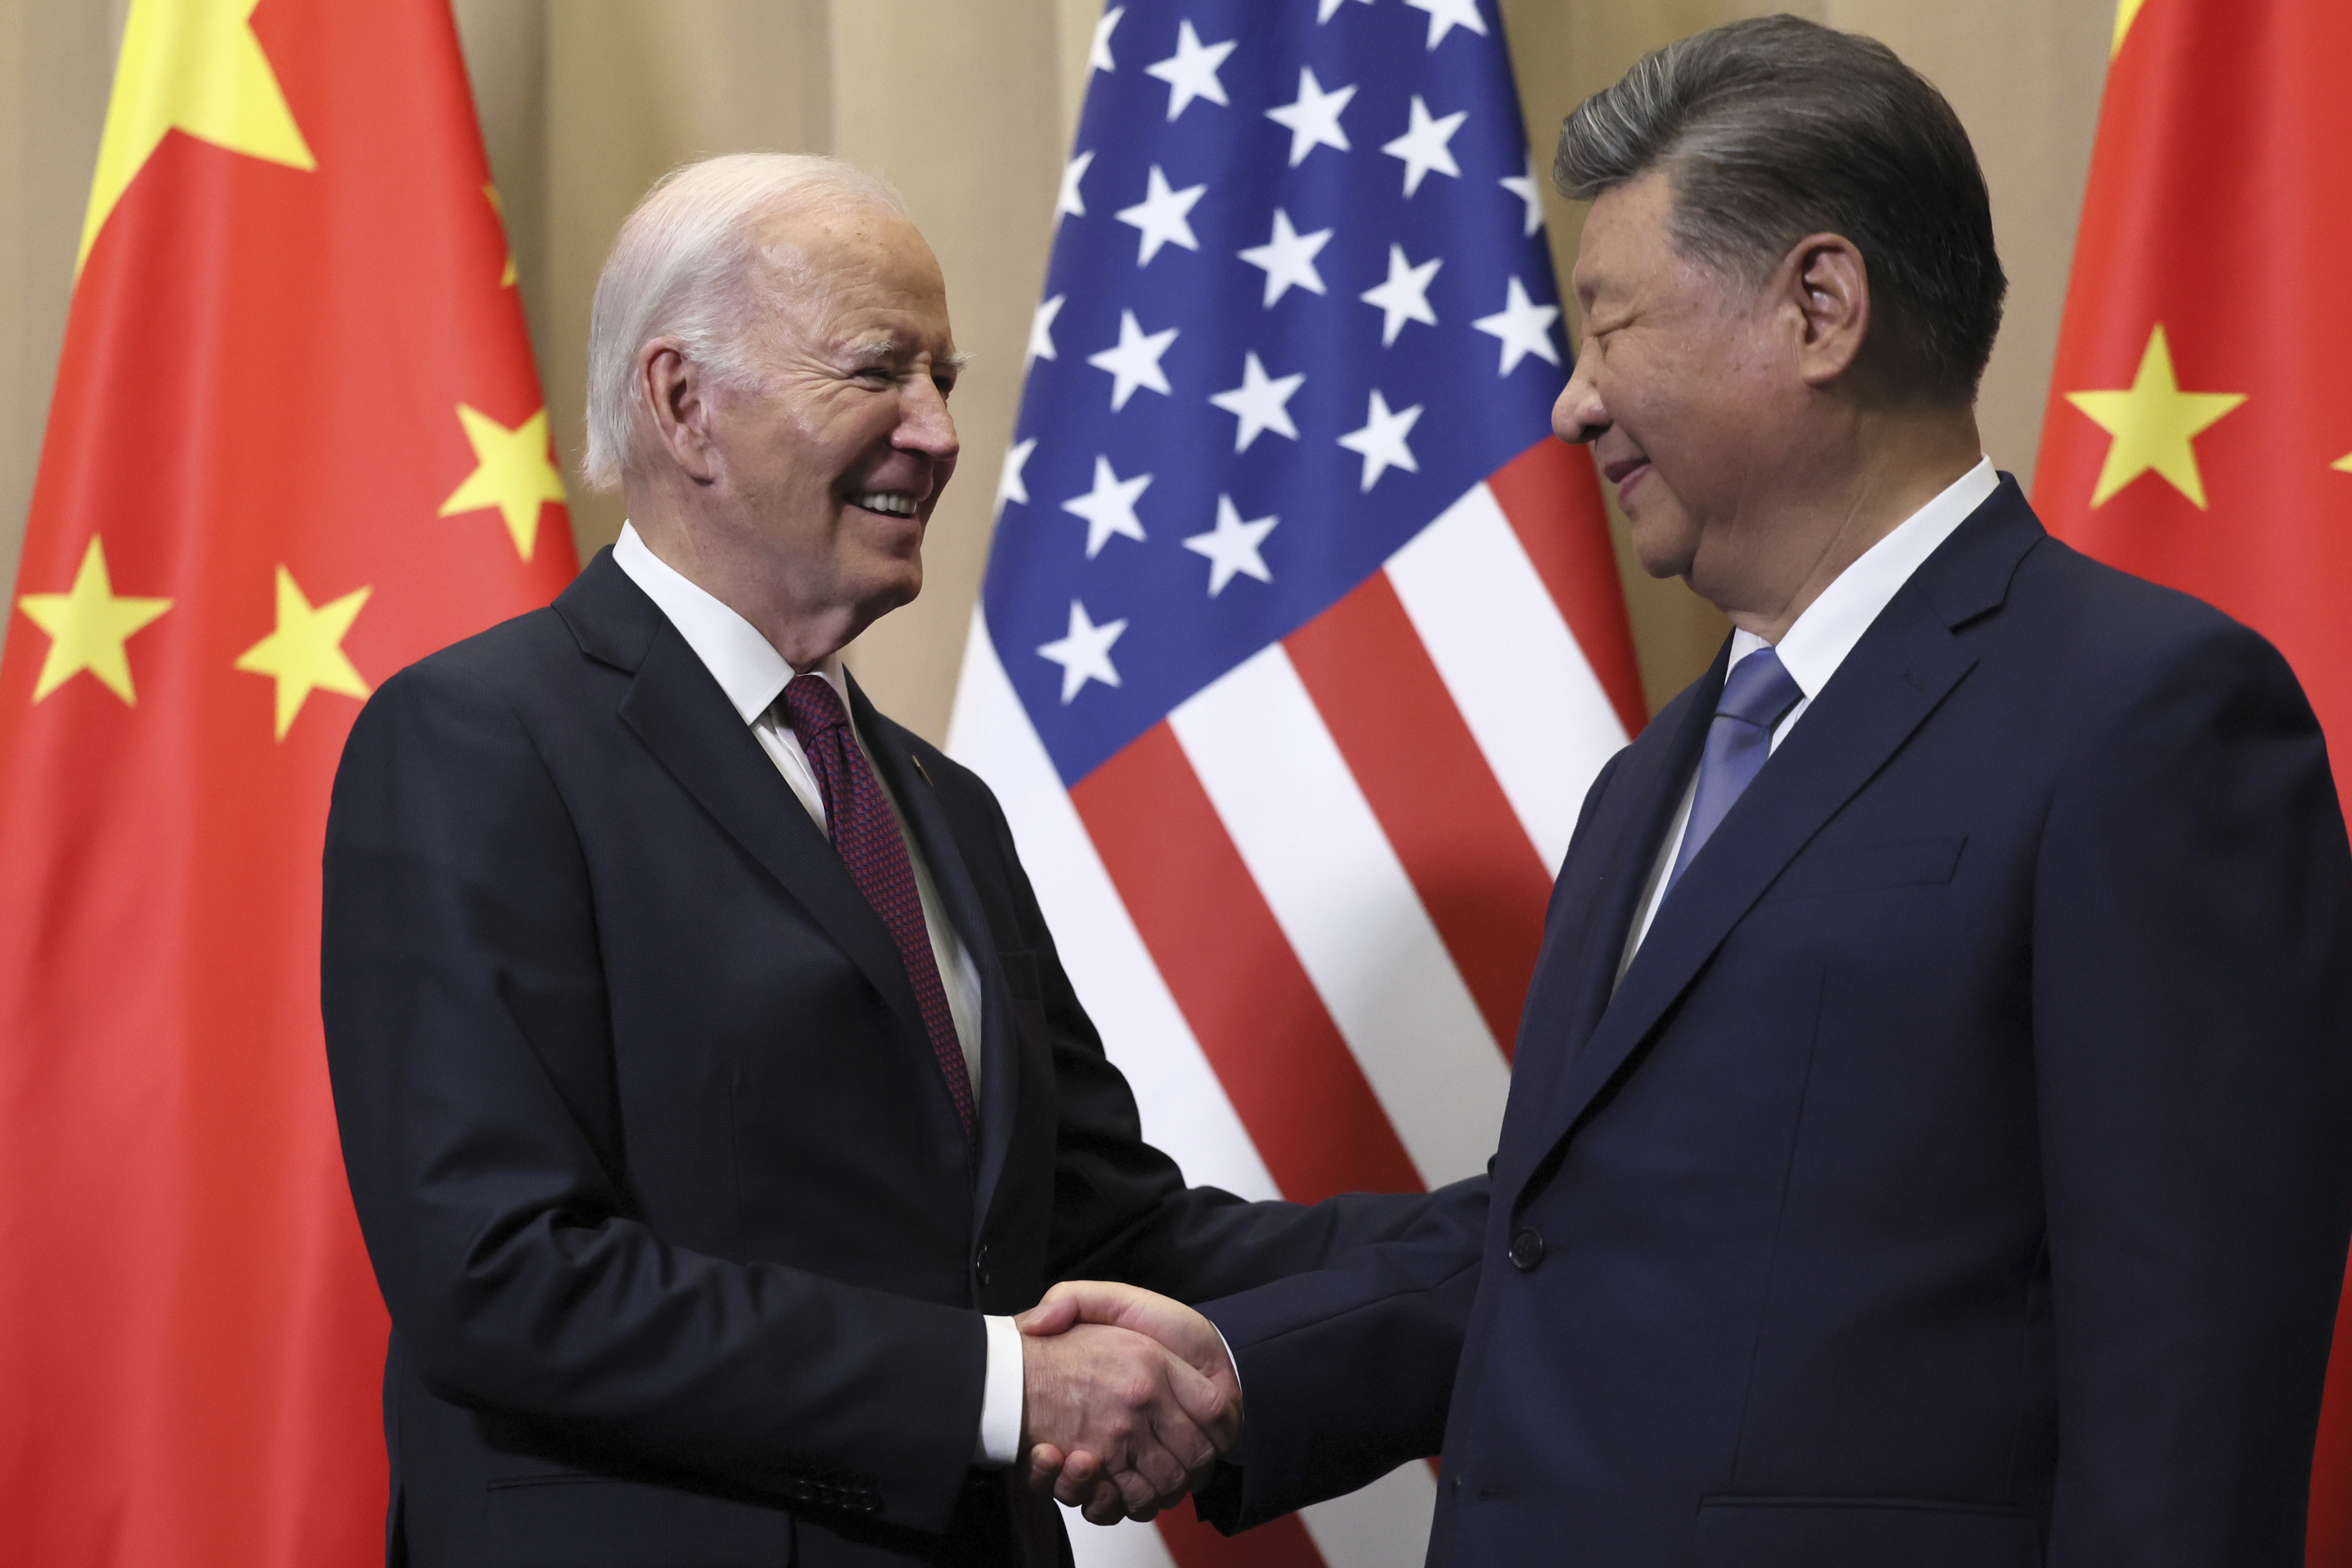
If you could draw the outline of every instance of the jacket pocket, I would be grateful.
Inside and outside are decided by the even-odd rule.
[[[1762,902],[1874,891],[1896,887],[1946,884],[1951,881],[1967,841],[1965,836],[1935,837],[1812,852],[1800,856],[1767,892]]]
[[[488,1559],[506,1568],[787,1568],[795,1559],[793,1520],[785,1511],[663,1486],[604,1478],[574,1472],[523,1476],[489,1481],[487,1500]]]
[[[1701,1500],[1693,1561],[1696,1568],[2040,1568],[2043,1555],[2040,1525],[2026,1510],[1932,1500],[1718,1496]]]

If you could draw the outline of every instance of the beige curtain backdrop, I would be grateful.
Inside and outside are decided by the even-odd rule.
[[[648,183],[674,162],[702,153],[747,149],[830,152],[885,174],[903,191],[944,265],[960,344],[975,357],[956,400],[964,469],[932,519],[923,597],[868,632],[850,660],[882,707],[935,740],[944,733],[971,607],[986,558],[996,470],[1016,413],[1023,349],[1046,264],[1052,206],[1085,84],[1087,52],[1101,0],[456,0],[456,10],[559,444],[573,482],[572,514],[583,559],[618,532],[618,504],[576,483],[586,319],[596,270],[620,220]],[[2012,285],[2007,322],[1985,383],[1980,421],[1995,462],[2030,480],[2112,26],[2113,0],[1502,0],[1530,136],[1543,162],[1562,115],[1652,47],[1740,16],[1782,8],[1882,38],[1945,89],[1975,140],[1991,186],[1996,227]],[[75,247],[127,0],[11,0],[0,16],[0,581],[13,581],[63,326]],[[1677,583],[1645,580],[1625,556],[1621,519],[1618,548],[1646,686],[1654,707],[1704,666],[1723,632],[1720,618]],[[1578,210],[1554,200],[1551,234],[1563,277],[1574,252]]]

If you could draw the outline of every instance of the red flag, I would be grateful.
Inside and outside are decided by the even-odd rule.
[[[132,0],[122,44],[0,676],[0,1557],[22,1564],[352,1565],[380,1556],[385,1484],[377,1396],[385,1325],[341,1171],[316,1002],[320,854],[330,781],[348,726],[371,686],[430,650],[548,600],[576,569],[543,408],[446,0]]]
[[[2034,503],[2054,533],[2105,560],[2203,598],[2267,635],[2289,659],[2327,731],[2341,790],[2352,782],[2352,296],[2342,280],[2352,229],[2343,172],[2352,151],[2343,86],[2352,75],[2352,9],[2338,0],[2123,0],[2041,449]],[[2313,1489],[2309,1563],[2352,1568],[2352,1319],[2340,1322]]]

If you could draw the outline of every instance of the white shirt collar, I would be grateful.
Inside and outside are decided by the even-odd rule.
[[[739,613],[654,554],[630,523],[625,522],[613,549],[614,562],[651,598],[713,675],[745,724],[752,724],[768,712],[796,672],[766,638]],[[838,654],[829,654],[814,667],[839,693],[845,711],[850,702]]]
[[[1979,462],[1850,564],[1792,623],[1777,646],[1779,657],[1808,701],[1819,694],[1859,640],[1912,575],[1946,539],[1999,488],[1999,476],[1989,456]],[[1761,637],[1743,630],[1735,632],[1729,655],[1731,665],[1766,644]]]

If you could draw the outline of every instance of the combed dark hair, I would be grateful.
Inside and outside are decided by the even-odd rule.
[[[1811,233],[1836,232],[1856,246],[1867,267],[1879,343],[1895,371],[1941,401],[1972,400],[1999,328],[2007,283],[1995,249],[1987,185],[1966,133],[1944,96],[1881,43],[1786,15],[1730,23],[1647,54],[1615,85],[1584,100],[1563,122],[1553,176],[1563,193],[1581,201],[1663,168],[1674,192],[1672,238],[1683,255],[1751,287],[1760,285],[1797,241]]]

